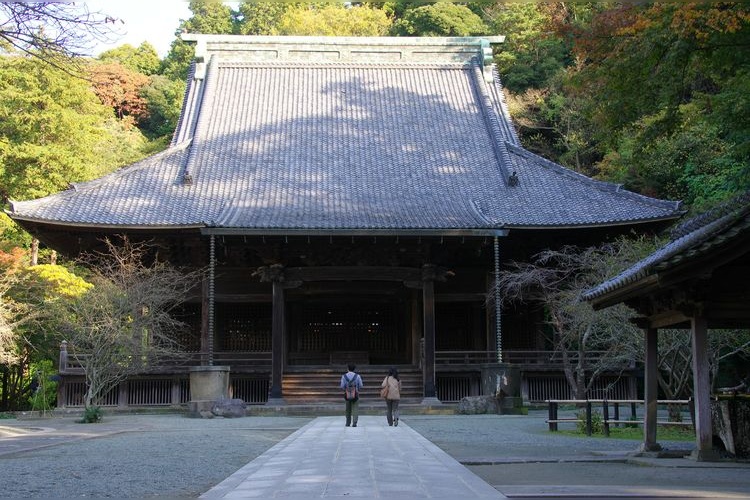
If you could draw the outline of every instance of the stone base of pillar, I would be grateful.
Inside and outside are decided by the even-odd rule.
[[[642,443],[637,451],[643,453],[658,452],[662,451],[662,448],[660,444],[656,443]]]
[[[441,406],[444,404],[436,397],[424,397],[421,403],[421,406],[429,406],[427,407],[436,406]]]
[[[698,461],[713,462],[721,460],[721,456],[715,449],[703,450],[699,450],[695,449],[690,453],[689,458]]]
[[[191,418],[214,418],[214,415],[212,411],[215,401],[213,400],[195,400],[188,402],[188,409],[187,416]]]
[[[287,405],[286,401],[282,398],[271,398],[269,397],[265,405],[266,406],[271,406],[269,407],[278,406],[285,406]]]

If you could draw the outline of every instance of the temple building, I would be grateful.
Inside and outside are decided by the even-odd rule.
[[[533,307],[500,310],[491,297],[495,275],[509,260],[524,260],[544,249],[565,244],[589,245],[629,231],[652,231],[665,227],[682,214],[679,203],[649,198],[572,171],[523,149],[513,127],[492,56],[492,46],[502,38],[345,38],[183,35],[197,45],[179,124],[168,149],[94,181],[71,185],[68,190],[41,199],[12,202],[8,215],[46,245],[70,256],[100,247],[103,238],[118,235],[158,244],[159,256],[177,265],[208,269],[201,291],[183,308],[193,330],[184,343],[194,353],[193,366],[230,366],[233,395],[255,404],[280,404],[339,399],[338,375],[349,361],[373,381],[394,365],[402,372],[406,400],[450,402],[483,392],[482,374],[490,367],[510,363],[520,368],[522,394],[528,401],[564,396],[565,384],[545,337],[542,311]],[[108,404],[129,405],[183,404],[189,397],[187,369],[164,369],[129,382],[112,396]],[[61,405],[74,405],[80,374],[63,359],[60,369],[68,388],[61,392]],[[611,396],[634,397],[634,379],[626,376],[613,386],[625,391]],[[374,381],[366,390],[378,393]]]

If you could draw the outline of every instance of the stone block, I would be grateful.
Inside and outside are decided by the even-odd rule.
[[[457,408],[457,413],[469,415],[478,414],[495,414],[499,413],[499,404],[498,399],[494,396],[469,396],[461,399]]]
[[[243,400],[234,398],[235,399],[220,399],[214,402],[211,411],[213,415],[228,418],[235,418],[244,417],[246,414],[247,405]]]

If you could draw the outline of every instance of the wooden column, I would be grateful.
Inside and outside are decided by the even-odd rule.
[[[644,441],[642,445],[642,451],[648,452],[661,450],[661,446],[657,442],[657,436],[658,382],[657,375],[658,365],[657,361],[658,351],[658,329],[650,327],[644,328],[645,336],[645,357],[644,406],[645,410],[644,419]]]
[[[290,281],[286,279],[286,271],[283,265],[279,264],[268,266],[260,267],[254,274],[259,276],[263,282],[272,282],[272,332],[271,355],[271,384],[267,405],[281,405],[285,404],[283,397],[282,386],[284,358],[285,318],[285,289],[300,286],[301,281]]]
[[[280,279],[277,278],[272,281],[272,362],[271,385],[269,396],[269,403],[276,404],[283,402],[282,385],[283,357],[283,343],[285,312],[285,307],[284,290]]]
[[[424,390],[424,400],[437,399],[436,393],[435,374],[435,310],[434,287],[434,266],[427,265],[423,267],[423,321],[424,343],[424,364],[423,368]]]
[[[707,324],[706,318],[702,311],[691,318],[692,342],[693,371],[694,389],[693,393],[695,409],[696,448],[692,456],[697,460],[702,461],[718,459],[718,455],[712,447],[712,429],[710,405],[710,383],[708,353]]]

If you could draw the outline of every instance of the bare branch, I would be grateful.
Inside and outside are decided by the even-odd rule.
[[[85,2],[1,2],[0,7],[0,50],[7,52],[15,51],[39,58],[55,66],[64,67],[77,58],[91,55],[96,42],[110,42],[122,35],[118,28],[124,22],[100,12],[90,12]]]

